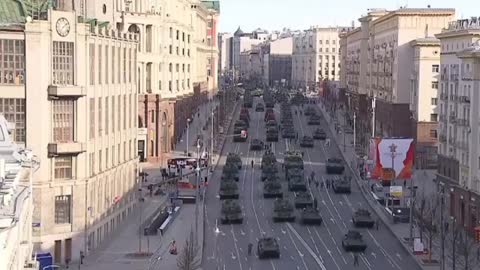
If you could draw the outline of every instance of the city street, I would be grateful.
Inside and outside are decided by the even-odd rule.
[[[229,152],[240,153],[244,165],[241,172],[239,184],[241,203],[244,215],[243,225],[220,225],[217,221],[220,214],[221,202],[217,196],[220,183],[221,167],[215,172],[206,194],[206,222],[203,261],[203,269],[323,269],[336,269],[340,270],[357,268],[362,269],[419,269],[418,265],[389,231],[381,225],[378,231],[374,229],[359,229],[368,245],[366,252],[360,256],[360,266],[354,266],[353,254],[345,252],[340,244],[343,236],[353,225],[351,221],[352,213],[358,208],[369,208],[357,185],[352,180],[352,195],[337,195],[332,191],[311,186],[311,192],[318,202],[321,214],[324,221],[321,226],[305,226],[299,224],[299,211],[296,223],[273,223],[272,218],[273,200],[263,199],[263,184],[259,179],[261,174],[260,165],[263,152],[249,152],[249,141],[255,138],[265,141],[264,113],[250,109],[250,117],[249,140],[245,143],[233,143],[232,138],[228,138],[225,148],[224,156]],[[332,146],[325,148],[322,141],[315,141],[314,148],[301,148],[296,144],[280,137],[278,142],[272,144],[272,149],[275,153],[279,162],[283,162],[283,153],[288,150],[299,150],[304,152],[305,175],[315,172],[316,179],[323,181],[334,178],[325,174],[325,160],[330,157],[341,157],[337,147]],[[248,257],[247,248],[249,243],[253,243],[255,251],[258,238],[269,236],[277,238],[281,248],[281,259],[260,260],[254,255]],[[311,135],[315,127],[307,126],[305,116],[293,114],[296,130],[300,139],[304,135]],[[284,194],[288,194],[288,198],[293,199],[293,193],[287,191],[287,183],[283,180]],[[332,135],[324,121],[322,127],[331,138]],[[278,104],[276,108],[277,120],[280,116]],[[254,168],[249,165],[252,159],[256,162]],[[220,164],[226,162],[222,157]],[[255,98],[255,103],[262,99]],[[278,175],[283,176],[282,170]]]

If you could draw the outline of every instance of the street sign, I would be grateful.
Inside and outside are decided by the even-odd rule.
[[[390,195],[394,197],[401,197],[403,193],[402,186],[390,186]]]

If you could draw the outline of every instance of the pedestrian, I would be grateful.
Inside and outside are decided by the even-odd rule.
[[[326,185],[327,189],[330,189],[330,181],[328,178],[326,181]]]
[[[315,181],[315,184],[318,189],[319,186],[319,182],[317,181]]]
[[[254,160],[252,158],[251,163],[252,169],[254,166]]]
[[[250,256],[252,252],[253,246],[252,242],[251,244],[250,242],[248,245],[248,255]]]
[[[354,266],[359,266],[358,254],[356,253],[354,253]]]
[[[406,188],[407,183],[405,179],[404,182],[404,188]]]
[[[320,184],[320,188],[323,189],[324,187],[324,182],[321,182]]]

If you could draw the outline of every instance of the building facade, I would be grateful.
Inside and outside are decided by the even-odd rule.
[[[0,186],[2,191],[0,195],[0,254],[0,270],[17,270],[38,269],[37,263],[32,261],[32,218],[33,210],[32,197],[29,189],[31,172],[34,169],[32,159],[26,156],[32,154],[14,144],[9,134],[8,124],[3,115],[0,115]]]
[[[468,20],[453,21],[436,36],[441,42],[440,76],[439,89],[439,140],[438,153],[439,157],[437,178],[442,186],[449,203],[450,214],[469,231],[480,225],[480,152],[478,141],[480,130],[478,123],[480,116],[479,106],[480,100],[479,76],[480,72],[480,18],[473,18]]]
[[[132,210],[136,203],[137,167],[137,84],[136,66],[138,37],[134,34],[114,31],[109,23],[95,19],[87,19],[79,13],[74,12],[76,5],[60,5],[56,8],[46,5],[34,10],[24,10],[21,4],[8,0],[9,14],[0,13],[0,20],[7,20],[9,24],[2,24],[0,32],[0,42],[10,49],[0,51],[2,59],[12,58],[16,62],[8,68],[5,64],[2,73],[12,75],[12,79],[1,83],[2,99],[19,104],[17,108],[9,108],[12,113],[24,111],[25,145],[35,153],[42,165],[34,174],[33,187],[33,202],[35,209],[32,219],[34,248],[38,252],[51,252],[56,264],[65,264],[79,258],[80,252],[87,255],[98,247],[105,237],[111,234]],[[23,115],[15,113],[15,117]]]
[[[438,113],[438,96],[437,98],[440,58],[440,44],[439,40],[433,37],[415,39],[410,44],[414,49],[413,61],[414,65],[411,75],[410,110],[412,112],[413,132],[413,137],[416,141],[415,154],[417,168],[428,169],[434,169],[437,165],[437,145],[438,139],[437,126],[438,122],[436,120]]]
[[[357,118],[357,128],[363,132],[357,133],[357,142],[366,147],[369,138],[372,134],[372,126],[375,126],[375,136],[404,137],[414,137],[414,129],[412,113],[410,109],[411,77],[415,59],[414,54],[416,48],[412,47],[409,43],[419,38],[430,37],[441,31],[455,15],[455,11],[451,9],[435,9],[431,8],[419,9],[403,8],[395,11],[377,10],[372,10],[365,16],[359,19],[361,26],[341,34],[343,55],[341,64],[345,72],[341,77],[343,81],[341,84],[344,97],[348,106],[350,119],[355,111]],[[374,117],[372,107],[374,96],[376,101]],[[437,121],[433,113],[431,122]],[[374,118],[375,124],[371,123]],[[396,121],[391,121],[394,117]]]
[[[313,90],[318,90],[321,81],[326,80],[339,81],[340,59],[339,55],[340,51],[339,34],[340,29],[335,27],[331,28],[312,27],[302,33],[293,36],[292,61],[292,78],[291,76],[292,85],[298,88]]]
[[[218,36],[219,58],[219,64],[218,66],[220,75],[223,74],[229,70],[231,65],[231,57],[230,59],[231,53],[230,54],[231,48],[231,39],[233,35],[229,33],[219,33]]]
[[[284,37],[274,40],[266,42],[266,48],[263,57],[263,77],[264,83],[270,86],[279,85],[286,86],[290,86],[290,81],[292,74],[292,53],[293,39],[290,35],[290,37]]]

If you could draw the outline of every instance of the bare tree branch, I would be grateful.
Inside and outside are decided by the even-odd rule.
[[[182,251],[177,259],[177,265],[179,270],[195,270],[200,267],[199,248],[196,238],[192,230],[191,229],[189,236],[185,241],[185,245],[182,250]]]

